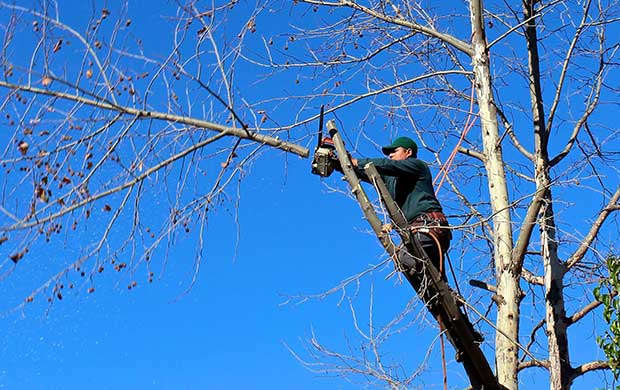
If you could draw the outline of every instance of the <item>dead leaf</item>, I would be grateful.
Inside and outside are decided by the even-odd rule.
[[[254,19],[250,19],[247,24],[246,27],[250,32],[254,33],[256,30],[256,23]]]
[[[92,77],[93,73],[92,69],[89,69],[87,70],[85,75],[87,79],[90,79]]]
[[[15,264],[19,263],[17,262],[22,259],[25,253],[25,251],[21,251],[23,252],[19,252],[11,255],[9,257]]]
[[[62,39],[59,39],[57,43],[55,45],[53,49],[54,54],[55,53],[58,52],[61,48],[63,41]]]
[[[50,85],[52,81],[53,81],[51,77],[47,76],[44,76],[41,82],[43,86],[47,86]]]
[[[46,203],[49,201],[49,197],[47,191],[43,188],[41,186],[37,186],[35,189],[35,196],[40,200],[45,203]]]
[[[18,145],[18,149],[22,155],[23,156],[27,154],[29,148],[29,144],[25,141],[21,140]]]

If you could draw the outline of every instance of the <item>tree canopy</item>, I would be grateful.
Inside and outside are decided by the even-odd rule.
[[[52,304],[73,288],[84,294],[95,292],[100,274],[125,272],[129,289],[154,279],[172,261],[179,242],[195,243],[190,287],[210,245],[233,245],[243,238],[243,224],[237,224],[229,244],[209,241],[208,223],[224,212],[233,226],[240,208],[261,208],[261,196],[241,197],[243,186],[258,188],[270,171],[259,168],[264,163],[319,186],[308,170],[290,172],[292,159],[308,157],[316,141],[319,108],[325,104],[327,117],[336,120],[352,153],[366,156],[379,154],[379,146],[402,134],[419,140],[420,156],[429,162],[435,175],[436,191],[455,230],[451,254],[457,280],[488,337],[483,349],[495,364],[499,382],[508,389],[518,389],[522,372],[535,370],[553,388],[568,388],[583,374],[611,368],[594,339],[582,343],[582,335],[603,334],[599,299],[593,291],[608,274],[606,260],[618,254],[617,237],[619,130],[613,122],[619,106],[620,9],[616,0],[570,2],[525,0],[518,4],[469,2],[316,0],[233,2],[179,1],[158,11],[156,5],[139,11],[133,1],[111,5],[89,4],[73,9],[61,2],[0,3],[3,42],[0,92],[4,122],[0,211],[1,280],[15,300],[5,302],[4,311],[25,310],[34,303]],[[347,359],[312,339],[309,356],[296,355],[311,367],[318,362],[341,375],[363,375],[376,387],[415,388],[418,369],[386,370],[380,364],[358,367],[380,358],[353,353]],[[351,277],[322,292],[307,292],[300,301],[341,292],[349,296],[357,283],[377,283],[391,272],[385,257],[368,270],[351,269]],[[385,330],[366,337],[370,347],[390,335],[392,327],[413,315],[407,309],[396,321],[374,326]],[[324,229],[325,221],[304,213],[305,199],[290,209],[277,210]],[[349,190],[344,183],[330,178],[323,181],[327,203]],[[35,266],[37,277],[17,288],[10,282],[15,275]],[[468,286],[470,279],[483,281],[486,291]],[[353,243],[348,243],[353,258],[364,258]],[[329,209],[330,218],[338,218],[338,209]]]

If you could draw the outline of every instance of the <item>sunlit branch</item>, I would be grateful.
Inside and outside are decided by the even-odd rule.
[[[489,49],[496,44],[508,36],[513,32],[517,30],[527,24],[531,21],[535,19],[543,16],[542,11],[547,8],[551,7],[559,3],[561,3],[565,0],[557,0],[549,3],[540,8],[536,14],[530,17],[525,19],[521,22],[516,25],[511,27],[505,32],[487,45],[488,50]]]
[[[184,116],[177,115],[155,111],[142,110],[129,107],[112,104],[104,101],[99,101],[57,91],[43,89],[25,85],[21,85],[9,83],[0,80],[0,87],[23,91],[41,95],[53,96],[63,99],[77,102],[107,110],[120,112],[135,116],[142,119],[157,119],[176,123],[180,123],[200,128],[203,128],[220,132],[225,135],[238,137],[261,143],[296,154],[303,157],[307,157],[310,154],[308,149],[299,145],[283,141],[276,137],[267,136],[251,130],[230,127],[207,121]]]
[[[31,215],[21,222],[11,225],[0,227],[0,231],[9,231],[26,229],[46,223],[76,210],[88,204],[133,186],[138,183],[144,180],[154,173],[176,161],[201,148],[229,134],[223,131],[218,134],[208,139],[202,141],[163,161],[147,170],[142,174],[129,181],[118,186],[89,197],[56,213],[44,217],[40,217],[36,215]],[[32,222],[26,222],[31,219],[35,219]]]
[[[424,34],[441,40],[453,46],[467,55],[472,56],[473,52],[471,45],[451,35],[440,32],[432,28],[423,26],[399,17],[395,17],[384,14],[367,7],[361,5],[351,0],[341,0],[337,2],[333,2],[318,0],[301,0],[305,3],[327,6],[340,7],[345,6],[360,11],[383,21],[405,27]]]
[[[100,72],[103,77],[110,96],[113,102],[116,103],[116,98],[111,84],[108,79],[103,67],[96,53],[91,46],[82,35],[67,25],[38,12],[31,9],[26,8],[2,2],[0,2],[0,7],[4,7],[10,9],[28,13],[45,20],[67,31],[76,37],[85,47],[97,65]]]
[[[605,68],[603,59],[601,57],[595,85],[592,92],[594,96],[590,96],[590,100],[584,112],[575,125],[572,133],[564,149],[549,161],[549,166],[552,167],[556,165],[567,156],[575,142],[581,129],[585,124],[590,116],[594,111],[598,104],[603,83],[603,75]]]
[[[539,368],[543,368],[547,370],[551,369],[550,368],[550,364],[548,360],[529,360],[518,364],[518,370],[520,371],[524,369],[536,367]]]
[[[575,378],[588,372],[599,370],[607,370],[611,368],[608,361],[595,361],[583,364],[574,368],[571,377]]]
[[[574,34],[564,59],[560,76],[557,85],[556,91],[547,120],[546,128],[551,129],[557,108],[559,104],[564,82],[568,72],[569,64],[570,66],[573,53],[584,29],[585,29],[586,22],[589,16],[589,9],[591,4],[591,0],[588,0],[585,6],[581,21]]]
[[[566,321],[567,325],[571,325],[574,324],[581,319],[594,310],[602,304],[602,302],[600,301],[595,300],[590,303],[580,310],[571,316],[567,317]]]
[[[269,64],[261,63],[246,56],[241,52],[238,54],[247,61],[262,67],[279,68],[312,67],[329,66],[340,66],[366,62],[395,45],[402,42],[406,41],[417,34],[417,32],[402,36],[383,45],[362,57],[343,60],[318,61],[313,62],[285,63],[279,64],[274,62],[270,56]]]
[[[512,123],[508,121],[508,120],[502,110],[497,107],[497,112],[505,129],[505,130],[510,137],[513,144],[523,155],[532,161],[534,160],[534,155],[525,148],[521,143],[516,136]]]
[[[429,73],[396,83],[383,88],[371,91],[360,95],[329,108],[326,108],[324,114],[335,112],[345,107],[352,105],[357,102],[364,99],[382,94],[405,86],[417,82],[430,78],[438,76],[451,75],[471,75],[471,72],[467,71],[453,70],[447,70],[445,71],[438,71]],[[278,130],[285,130],[315,121],[321,116],[318,114],[308,118],[287,126],[279,127]],[[266,130],[273,130],[271,129],[263,129]]]

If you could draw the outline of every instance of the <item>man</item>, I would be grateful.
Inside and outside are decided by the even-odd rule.
[[[412,231],[416,236],[422,247],[445,281],[445,268],[443,264],[443,257],[450,245],[451,235],[448,222],[434,193],[431,174],[427,164],[417,158],[418,147],[414,141],[407,137],[398,137],[392,144],[382,148],[383,153],[390,158],[359,159],[351,158],[352,163],[359,178],[370,183],[370,180],[362,169],[367,163],[372,162],[381,176],[387,187],[390,194],[402,210]],[[415,267],[416,263],[412,255],[404,251],[399,251],[399,262],[407,269]],[[474,329],[467,315],[463,315],[466,324],[470,329],[475,342],[481,343],[483,339],[482,335]],[[461,361],[463,352],[457,352],[457,361]]]
[[[398,137],[392,144],[382,148],[383,153],[390,158],[357,159],[352,157],[351,161],[358,176],[361,180],[370,181],[362,168],[368,163],[372,162],[381,176],[387,187],[390,194],[402,210],[410,226],[429,258],[445,279],[445,270],[443,264],[443,256],[449,247],[451,236],[448,223],[441,206],[435,195],[432,182],[432,177],[428,165],[417,157],[418,146],[410,137]],[[411,268],[414,264],[413,258],[407,253],[401,253],[399,257],[402,264],[407,268]]]

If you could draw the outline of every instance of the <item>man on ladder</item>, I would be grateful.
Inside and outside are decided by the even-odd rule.
[[[412,139],[407,137],[399,137],[391,144],[382,148],[383,153],[389,158],[350,158],[356,173],[362,181],[371,182],[362,168],[369,162],[373,163],[387,187],[390,194],[402,211],[408,223],[411,230],[416,236],[424,250],[433,264],[445,280],[445,268],[443,262],[444,255],[449,247],[452,236],[449,229],[449,225],[434,191],[429,167],[425,162],[417,158],[418,146]],[[399,261],[404,268],[411,268],[417,263],[407,251],[401,250],[399,254]]]

